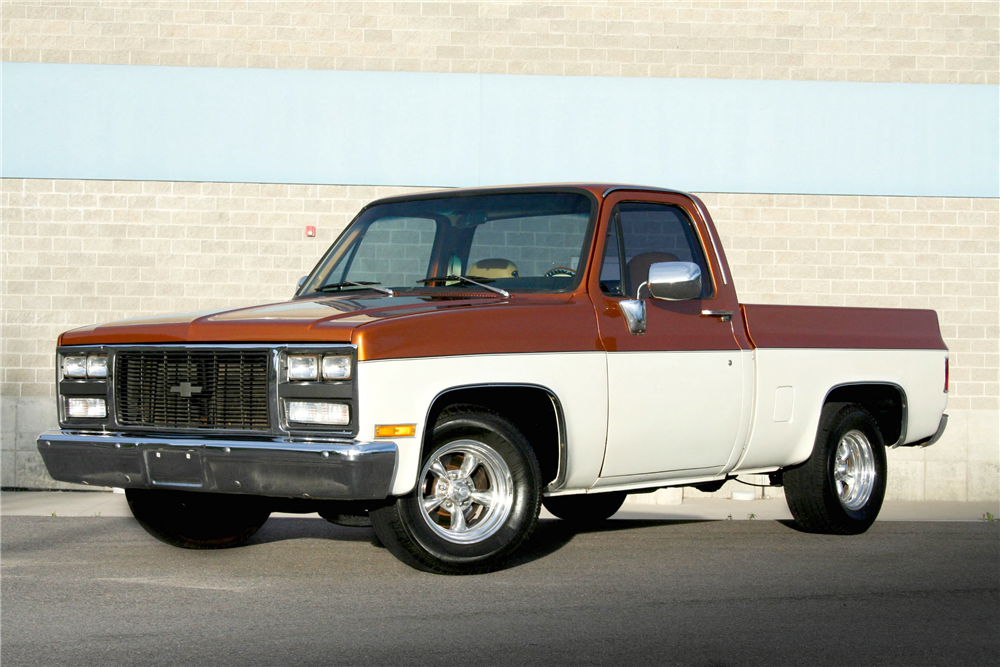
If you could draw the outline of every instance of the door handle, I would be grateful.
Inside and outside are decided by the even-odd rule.
[[[733,315],[733,311],[715,310],[701,310],[701,316],[708,317],[716,317],[720,318],[722,322],[730,322]]]

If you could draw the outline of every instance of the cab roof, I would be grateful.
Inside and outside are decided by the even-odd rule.
[[[466,188],[450,188],[425,191],[387,197],[374,200],[363,208],[381,204],[447,197],[458,197],[491,194],[508,194],[534,192],[586,192],[599,201],[612,192],[621,190],[677,193],[691,198],[691,195],[683,191],[651,186],[632,185],[615,183],[598,183],[577,182],[571,183],[528,184],[516,185],[485,186]]]

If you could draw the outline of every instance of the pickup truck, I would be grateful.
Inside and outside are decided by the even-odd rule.
[[[387,198],[365,205],[287,302],[221,311],[140,318],[68,331],[58,339],[56,376],[60,429],[40,435],[37,446],[54,479],[125,490],[132,512],[142,526],[162,541],[188,548],[224,548],[244,543],[274,511],[311,512],[345,525],[371,525],[384,546],[409,566],[452,575],[501,568],[532,533],[542,505],[557,517],[582,524],[609,518],[629,494],[685,485],[711,492],[738,475],[768,474],[772,485],[782,485],[792,514],[803,530],[851,535],[868,530],[881,508],[886,488],[886,447],[931,445],[947,424],[948,355],[934,311],[741,304],[712,218],[699,197],[673,190],[619,185],[577,184],[446,190]]]

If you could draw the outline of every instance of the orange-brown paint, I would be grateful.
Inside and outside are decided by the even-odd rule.
[[[913,349],[946,350],[946,346],[941,336],[936,311],[929,310],[767,305],[746,304],[742,306],[746,320],[747,331],[751,333],[754,346],[761,348],[825,348],[848,349]]]

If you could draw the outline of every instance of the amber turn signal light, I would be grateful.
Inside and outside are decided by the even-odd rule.
[[[394,437],[411,437],[415,436],[416,428],[415,424],[406,424],[402,425],[377,425],[375,428],[375,438]]]

